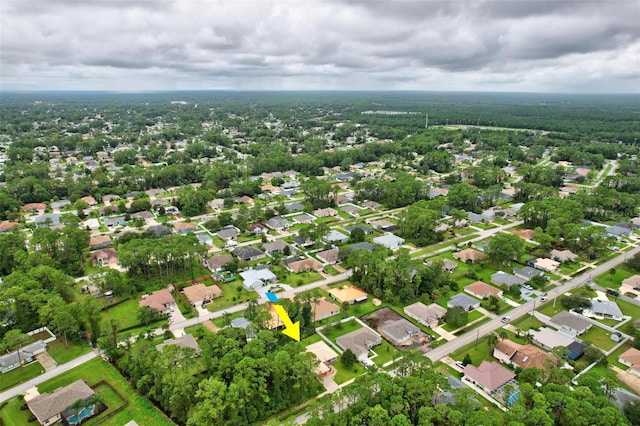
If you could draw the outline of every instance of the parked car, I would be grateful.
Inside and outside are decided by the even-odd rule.
[[[507,323],[512,319],[508,316],[506,316],[502,318],[501,321],[503,323]]]
[[[533,291],[533,287],[527,284],[523,285],[524,288],[531,291],[532,289]]]
[[[466,368],[464,363],[460,361],[456,361],[455,364],[457,366],[462,369]]]

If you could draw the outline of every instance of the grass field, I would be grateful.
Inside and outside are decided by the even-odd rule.
[[[47,351],[52,358],[59,364],[62,364],[70,361],[82,355],[91,351],[92,349],[84,340],[76,341],[69,341],[66,347],[62,338],[58,338],[58,339],[47,344]]]
[[[363,327],[355,321],[351,320],[344,323],[338,324],[334,326],[323,329],[322,332],[326,337],[335,342],[336,339],[341,336],[356,330],[357,330]]]
[[[137,298],[133,296],[133,298],[113,307],[110,308],[103,312],[103,320],[116,319],[121,322],[121,328],[133,327],[139,324],[138,315],[139,304]]]
[[[580,336],[580,340],[581,339],[586,342],[591,343],[602,350],[607,351],[613,348],[617,343],[609,338],[611,333],[597,326],[592,326],[587,332]]]
[[[467,353],[471,358],[472,364],[475,366],[479,366],[483,360],[492,361],[494,360],[492,356],[489,352],[488,342],[486,337],[482,337],[476,342],[472,343],[462,347],[450,355],[454,360],[458,361],[462,361]]]
[[[242,285],[242,281],[238,279],[231,282],[219,285],[223,292],[221,297],[214,299],[208,304],[206,306],[208,310],[212,312],[232,306],[251,299],[252,298],[257,298],[258,294],[254,291],[246,291]]]
[[[365,373],[365,368],[360,364],[356,362],[350,367],[345,367],[339,359],[333,366],[337,371],[334,379],[337,384],[341,384],[351,379],[361,375]]]
[[[8,389],[33,378],[41,374],[44,370],[40,363],[35,361],[23,367],[17,368],[6,373],[2,374],[0,384],[0,391]]]
[[[483,317],[483,313],[473,310],[475,311],[471,311],[468,315],[468,319],[467,324],[466,324],[461,327],[464,327],[473,321],[477,320]],[[449,324],[445,324],[441,327],[445,330],[451,332],[459,328],[461,328],[460,326],[456,327],[454,327]]]
[[[594,280],[595,283],[603,287],[616,289],[620,287],[622,281],[627,278],[638,273],[638,272],[634,270],[623,264],[621,264],[615,268],[615,273],[606,272],[596,277]]]

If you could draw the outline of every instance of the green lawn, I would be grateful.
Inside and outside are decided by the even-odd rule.
[[[411,257],[416,257],[424,255],[441,249],[468,241],[477,237],[479,235],[474,233],[461,238],[457,238],[445,241],[441,243],[433,245],[428,246],[422,249],[415,252],[411,253]]]
[[[11,388],[19,384],[29,380],[39,375],[44,372],[44,369],[39,362],[35,361],[31,363],[2,374],[0,377],[0,391]]]
[[[208,310],[212,312],[227,308],[232,306],[254,298],[258,298],[258,294],[254,291],[247,291],[242,285],[242,280],[235,280],[231,282],[219,285],[223,292],[221,297],[214,299],[208,304],[206,306]]]
[[[631,303],[623,300],[617,299],[616,301],[619,307],[624,315],[631,316],[634,321],[640,318],[640,306]]]
[[[359,329],[363,327],[357,322],[352,320],[344,323],[339,324],[323,329],[322,332],[326,337],[335,342],[338,337]]]
[[[68,345],[65,346],[63,337],[58,339],[47,344],[47,350],[49,354],[59,365],[70,361],[82,355],[91,351],[92,349],[84,340],[76,341],[68,341]]]
[[[383,339],[382,344],[371,349],[379,356],[377,356],[371,360],[378,366],[381,367],[386,363],[392,360],[399,355],[398,350],[393,347],[393,346]]]
[[[525,332],[531,329],[540,329],[538,328],[545,325],[542,322],[536,318],[530,315],[524,315],[511,323],[512,326]]]
[[[573,274],[579,269],[583,267],[582,263],[576,262],[565,263],[561,264],[560,268],[560,272],[564,275],[569,275],[569,276]]]
[[[614,347],[618,343],[610,339],[610,333],[607,331],[597,326],[592,326],[589,331],[588,331],[579,337],[584,341],[590,343],[603,350],[607,351]]]
[[[365,373],[365,368],[360,364],[356,362],[351,367],[347,367],[342,364],[340,360],[333,364],[333,366],[337,371],[334,379],[337,384],[341,384],[347,381]]]
[[[495,360],[489,352],[489,349],[486,336],[481,338],[477,342],[477,347],[475,341],[459,349],[450,355],[454,360],[458,361],[462,361],[467,353],[471,358],[472,364],[475,366],[479,366],[483,360],[491,361]]]
[[[324,267],[325,271],[330,275],[334,276],[335,275],[339,275],[340,273],[336,268],[330,265],[328,265]]]
[[[487,323],[491,321],[492,319],[488,317],[484,317],[483,319],[474,323],[469,325],[455,333],[456,336],[460,336],[468,332],[481,326],[482,325]]]
[[[467,325],[473,321],[477,320],[483,317],[482,313],[474,310],[474,311],[469,312],[468,317]],[[460,326],[456,327],[454,327],[449,324],[445,324],[441,327],[447,331],[451,332],[456,329],[460,328]],[[465,328],[465,325],[461,326]]]
[[[294,287],[311,283],[323,279],[323,277],[320,273],[316,272],[303,272],[299,273],[288,273],[285,278],[285,279],[280,282],[290,285]]]
[[[626,264],[622,264],[615,268],[615,272],[616,273],[612,274],[608,271],[600,275],[594,279],[595,283],[603,287],[616,289],[620,287],[622,281],[627,278],[633,275],[638,274],[638,272],[630,268]]]
[[[146,399],[138,395],[130,386],[124,378],[115,368],[100,358],[96,358],[48,381],[39,386],[39,392],[51,392],[78,379],[83,379],[91,386],[102,380],[110,384],[129,404],[126,408],[101,424],[121,426],[131,420],[135,420],[139,425],[172,425],[173,423],[167,418]],[[84,424],[93,424],[90,421]]]
[[[103,320],[116,319],[121,322],[121,328],[126,328],[133,327],[139,324],[138,313],[139,306],[137,297],[134,296],[129,300],[110,308],[103,312]]]

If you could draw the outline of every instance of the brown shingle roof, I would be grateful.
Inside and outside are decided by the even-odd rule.
[[[486,255],[485,254],[474,249],[469,248],[453,254],[453,257],[460,260],[464,262],[470,261],[473,262],[486,259]]]
[[[27,402],[28,407],[41,423],[59,414],[77,401],[89,398],[95,394],[93,390],[82,380],[78,380],[68,385],[57,389],[51,394],[45,393],[38,396]]]
[[[201,283],[190,286],[183,288],[183,292],[191,304],[195,303],[196,301],[208,298],[214,298],[218,297],[222,295],[222,291],[217,285],[207,286]]]

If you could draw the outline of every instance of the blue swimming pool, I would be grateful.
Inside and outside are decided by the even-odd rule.
[[[70,416],[67,420],[69,424],[73,425],[77,424],[86,418],[91,417],[93,414],[95,405],[91,405],[89,406],[84,408],[79,412],[78,416],[74,415]]]

